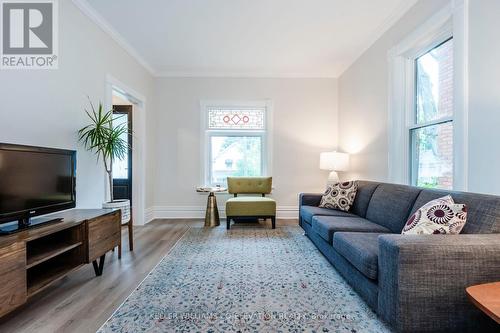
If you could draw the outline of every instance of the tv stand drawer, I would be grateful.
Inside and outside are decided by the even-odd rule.
[[[0,248],[0,281],[2,282],[0,285],[0,317],[7,313],[26,302],[27,297],[26,274],[26,249],[25,242],[21,241],[22,242],[16,242],[10,245]]]
[[[92,262],[109,251],[120,245],[121,241],[121,214],[119,210],[112,213],[88,220],[88,251],[87,262]]]

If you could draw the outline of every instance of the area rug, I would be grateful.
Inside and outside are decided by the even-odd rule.
[[[171,251],[156,267],[98,331],[102,333],[107,332],[351,332],[389,332],[389,329],[349,286],[298,227],[281,227],[276,230],[248,228],[234,228],[228,232],[222,228],[209,229],[191,228]]]

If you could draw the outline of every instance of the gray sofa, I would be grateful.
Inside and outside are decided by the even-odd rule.
[[[350,212],[318,208],[322,194],[300,194],[299,222],[305,233],[352,287],[380,317],[398,331],[409,332],[480,332],[499,331],[499,326],[475,307],[467,298],[465,291],[467,286],[500,280],[500,197],[496,196],[425,189],[408,186],[364,181],[360,181],[356,198]],[[408,217],[425,203],[450,193],[456,202],[468,204],[468,220],[460,235],[400,235]]]

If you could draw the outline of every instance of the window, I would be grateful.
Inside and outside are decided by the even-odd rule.
[[[262,176],[267,174],[267,118],[268,108],[266,103],[239,103],[245,106],[237,106],[219,103],[214,105],[208,103],[202,107],[204,123],[205,139],[205,163],[204,182],[208,185],[227,185],[227,176]]]
[[[462,191],[467,191],[469,155],[468,138],[468,61],[467,7],[462,1],[451,6],[446,6],[426,20],[388,51],[389,64],[388,145],[388,177],[391,182]]]
[[[415,80],[414,111],[409,129],[411,152],[411,162],[410,167],[411,181],[413,185],[434,188],[453,189],[453,89],[453,39],[450,38],[415,59]]]

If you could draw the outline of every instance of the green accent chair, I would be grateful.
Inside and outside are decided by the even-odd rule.
[[[227,229],[230,229],[231,220],[240,217],[270,218],[272,222],[272,228],[275,229],[276,219],[276,203],[274,199],[265,197],[266,194],[270,194],[272,190],[272,177],[227,177],[228,191],[230,194],[234,194],[234,198],[231,198],[226,201],[226,211]],[[238,194],[260,194],[260,197],[254,196],[244,196],[238,197]]]

